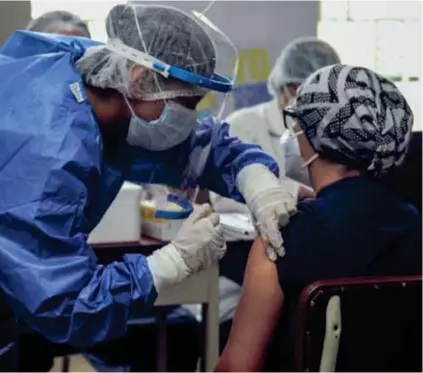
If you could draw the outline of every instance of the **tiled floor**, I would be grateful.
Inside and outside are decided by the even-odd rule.
[[[96,372],[96,371],[85,358],[81,355],[74,355],[70,357],[70,363],[69,372]],[[53,369],[52,367],[51,372],[62,372],[62,362],[63,358],[56,358],[54,362]]]

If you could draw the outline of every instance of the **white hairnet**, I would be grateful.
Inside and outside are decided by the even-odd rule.
[[[81,35],[88,38],[92,38],[91,37],[87,24],[79,17],[69,12],[65,11],[58,10],[45,13],[30,22],[27,27],[27,30],[38,32],[43,32],[47,33],[61,31],[67,31],[78,30]]]
[[[106,24],[106,29],[109,41],[115,41],[135,50],[143,52],[170,65],[204,76],[209,76],[213,74],[215,67],[216,55],[213,43],[207,32],[189,15],[177,9],[171,7],[152,5],[117,5],[112,8],[107,17]],[[86,83],[96,87],[116,89],[127,97],[136,99],[151,100],[171,98],[186,96],[205,96],[205,90],[172,78],[166,78],[149,69],[144,69],[143,73],[136,82],[131,82],[132,73],[136,63],[117,53],[111,51],[107,46],[89,48],[84,55],[77,63],[77,69],[82,75]]]
[[[337,53],[329,44],[314,37],[302,37],[294,40],[284,48],[276,61],[268,79],[268,90],[271,95],[276,96],[285,85],[292,84],[300,84],[310,75],[321,68],[326,66],[340,63],[340,59]]]

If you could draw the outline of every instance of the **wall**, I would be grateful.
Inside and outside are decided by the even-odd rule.
[[[414,114],[414,130],[422,131],[423,126],[422,115],[422,20],[422,2],[400,0],[384,2],[378,1],[342,1],[322,0],[321,5],[321,20],[318,26],[318,36],[328,42],[336,49],[343,63],[367,67],[389,78],[393,79],[406,98]]]
[[[207,12],[206,16],[231,38],[234,43],[239,49],[250,48],[266,48],[272,63],[280,51],[288,42],[297,37],[306,35],[311,36],[316,36],[319,10],[319,3],[315,1],[216,1]],[[199,11],[203,11],[208,1],[159,1],[161,3],[180,8],[186,11],[192,9]],[[136,3],[149,3],[144,1]]]
[[[30,1],[0,1],[0,45],[4,42],[13,30],[19,28],[25,28],[31,18],[31,12]]]

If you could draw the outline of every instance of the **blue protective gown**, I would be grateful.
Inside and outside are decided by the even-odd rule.
[[[83,53],[86,46],[98,44],[87,39],[51,36],[23,31],[15,31],[0,51],[0,286],[8,298],[15,314],[28,325],[54,342],[85,346],[124,335],[129,317],[137,317],[155,301],[156,293],[146,259],[143,255],[128,255],[120,262],[107,265],[98,265],[93,250],[87,243],[87,236],[99,222],[118,192],[125,180],[141,183],[155,183],[179,186],[188,180],[222,195],[243,201],[235,182],[237,174],[243,167],[253,163],[265,164],[277,175],[277,164],[256,146],[244,144],[228,136],[228,125],[215,126],[205,121],[184,143],[166,151],[152,152],[123,143],[113,157],[107,157],[103,149],[103,141],[80,77],[73,64]],[[207,149],[208,157],[201,157],[201,149]]]

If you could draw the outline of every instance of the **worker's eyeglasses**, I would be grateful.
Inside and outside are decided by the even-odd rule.
[[[298,116],[294,109],[291,107],[287,107],[283,109],[283,120],[285,128],[291,132],[294,133],[294,127],[296,123],[296,119],[298,119]]]

